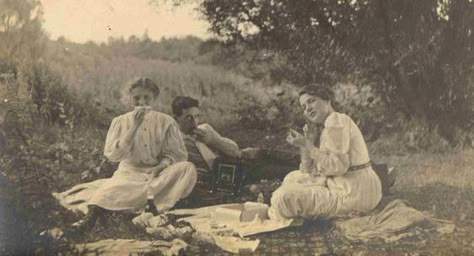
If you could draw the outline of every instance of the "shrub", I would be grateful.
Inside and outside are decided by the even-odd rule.
[[[26,81],[31,94],[31,102],[36,105],[37,113],[30,113],[33,115],[37,114],[41,116],[41,120],[48,122],[48,124],[58,124],[62,126],[67,126],[72,129],[81,125],[87,125],[103,127],[108,127],[113,113],[108,109],[102,109],[100,103],[96,102],[85,94],[81,97],[80,93],[74,92],[65,82],[59,74],[51,70],[48,65],[39,63],[30,67],[30,72],[26,73]]]
[[[52,191],[61,191],[79,182],[95,178],[110,176],[116,166],[109,164],[102,154],[107,128],[110,123],[111,114],[104,111],[90,100],[70,91],[59,75],[55,74],[44,63],[31,68],[25,79],[31,86],[32,98],[2,104],[3,113],[1,126],[8,140],[7,148],[3,150],[0,156],[0,169],[12,188],[12,195],[9,199],[15,203],[14,215],[19,217],[15,219],[23,224],[19,224],[18,239],[27,240],[25,251],[29,250],[27,254],[32,254],[35,248],[40,248],[48,254],[55,254],[66,251],[72,253],[70,245],[63,241],[59,243],[50,239],[46,236],[40,236],[40,232],[55,227],[62,227],[65,216],[62,210],[51,195]]]

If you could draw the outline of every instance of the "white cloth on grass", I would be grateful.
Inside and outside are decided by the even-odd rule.
[[[177,209],[171,212],[177,215],[190,215],[192,216],[179,219],[190,223],[196,231],[194,237],[197,239],[206,241],[214,244],[226,251],[234,253],[245,252],[254,252],[257,248],[260,242],[260,239],[246,239],[247,236],[279,230],[292,226],[298,226],[302,225],[302,221],[293,219],[289,220],[281,220],[261,219],[258,215],[252,222],[237,222],[219,223],[217,227],[210,224],[215,221],[216,208],[224,207],[236,206],[240,204],[222,204],[198,208],[196,209]]]
[[[399,200],[395,200],[386,205],[385,208],[379,212],[369,214],[371,215],[345,220],[340,220],[336,221],[336,226],[340,232],[348,239],[354,241],[362,241],[366,242],[378,238],[382,239],[386,242],[394,242],[406,237],[416,236],[416,231],[413,227],[418,227],[425,230],[437,232],[441,234],[448,234],[454,232],[455,226],[451,221],[436,219],[431,216],[406,205],[405,201]]]

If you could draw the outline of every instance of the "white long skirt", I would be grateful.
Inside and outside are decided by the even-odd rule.
[[[334,217],[340,214],[348,213],[353,211],[362,212],[368,212],[377,206],[382,197],[381,184],[378,177],[371,167],[347,173],[341,176],[337,176],[328,178],[322,177],[314,177],[300,171],[293,171],[286,176],[281,187],[274,191],[271,200],[271,206],[269,210],[269,216],[273,219],[283,219],[302,218],[309,219]]]
[[[172,165],[163,170],[158,176],[150,180],[150,169],[133,167],[122,162],[117,170],[111,178],[98,180],[91,182],[77,185],[65,192],[52,194],[59,200],[61,205],[71,210],[87,213],[87,205],[96,205],[109,210],[140,210],[145,206],[147,199],[147,193],[151,192],[154,196],[154,201],[157,208],[161,211],[165,211],[171,208],[181,199],[186,197],[192,192],[197,180],[197,175],[195,167],[191,162],[180,162]]]

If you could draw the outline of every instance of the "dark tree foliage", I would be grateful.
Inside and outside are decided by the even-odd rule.
[[[202,0],[200,4],[200,11],[210,23],[212,32],[228,45],[244,45],[249,49],[263,51],[269,59],[274,58],[285,59],[272,71],[276,74],[283,74],[286,79],[297,84],[316,82],[330,85],[355,75],[371,83],[378,94],[391,110],[404,113],[406,117],[420,119],[435,127],[442,126],[472,128],[474,117],[473,69],[474,59],[473,49],[474,11],[474,2],[470,0],[329,0],[241,0],[237,1],[219,0]]]

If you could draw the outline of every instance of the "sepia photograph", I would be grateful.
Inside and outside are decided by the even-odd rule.
[[[169,255],[327,255],[369,256],[474,255],[474,0],[0,0],[0,256],[92,255]]]

